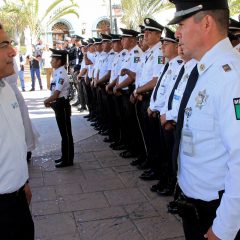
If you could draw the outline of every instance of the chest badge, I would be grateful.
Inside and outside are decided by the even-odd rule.
[[[196,103],[196,107],[200,109],[201,110],[202,108],[206,103],[209,96],[206,94],[206,90],[202,90],[204,91],[199,91],[198,95],[195,99]]]

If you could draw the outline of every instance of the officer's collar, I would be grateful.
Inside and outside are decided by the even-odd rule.
[[[199,75],[203,74],[207,69],[220,59],[222,55],[230,52],[233,48],[229,39],[228,38],[224,38],[226,39],[221,40],[208,51],[207,51],[199,62],[198,65],[198,69]]]

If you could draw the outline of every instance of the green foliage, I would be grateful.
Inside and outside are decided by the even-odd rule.
[[[240,0],[229,0],[228,3],[229,1],[230,12],[231,16],[236,14],[240,14]]]
[[[69,14],[73,14],[79,17],[78,12],[79,5],[73,0],[54,0],[52,4],[47,8],[41,19],[39,17],[39,6],[40,2],[37,0],[4,0],[4,5],[0,9],[0,16],[1,22],[4,26],[4,27],[12,36],[16,36],[16,35],[20,38],[25,29],[29,27],[32,37],[39,37],[43,29],[47,28],[48,25],[56,21],[62,17]],[[43,0],[40,4],[44,4]]]

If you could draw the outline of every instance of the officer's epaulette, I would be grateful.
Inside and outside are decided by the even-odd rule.
[[[140,52],[136,49],[135,51],[134,49],[134,53],[138,53]]]
[[[178,60],[176,61],[180,64],[179,65],[183,63],[183,60]]]

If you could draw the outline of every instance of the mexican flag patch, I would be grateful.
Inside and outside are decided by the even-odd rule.
[[[240,98],[234,98],[233,100],[235,111],[237,121],[238,120],[240,120]]]
[[[64,81],[63,77],[62,79],[61,77],[58,82],[60,85],[63,85]]]

